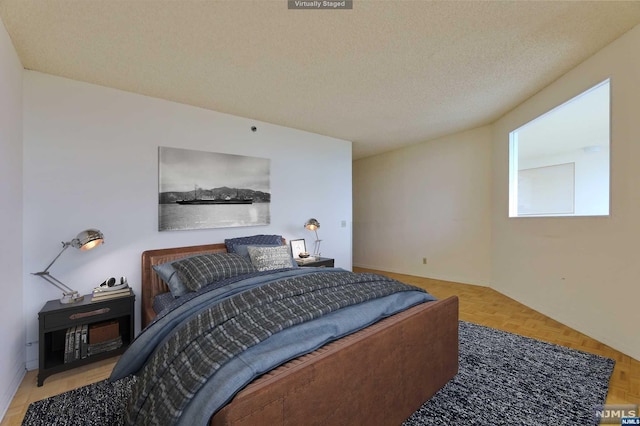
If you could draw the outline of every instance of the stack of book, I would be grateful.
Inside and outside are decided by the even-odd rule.
[[[313,256],[310,256],[306,258],[295,258],[295,260],[299,265],[309,263],[315,262],[317,259],[317,258]]]
[[[100,353],[114,350],[120,348],[123,344],[122,337],[119,332],[119,323],[115,320],[111,320],[98,323],[78,325],[67,329],[65,336],[64,363],[69,363],[95,355]]]
[[[115,350],[122,346],[122,338],[120,334],[120,323],[116,320],[110,320],[92,324],[89,327],[89,343],[87,351],[89,357],[90,356],[105,352]]]
[[[65,340],[64,363],[67,363],[86,358],[88,355],[88,324],[79,325],[66,329]]]
[[[121,347],[123,343],[122,342],[122,336],[116,336],[118,337],[98,343],[92,343],[88,345],[87,352],[87,356],[92,356],[104,352],[112,351]]]
[[[127,296],[131,295],[131,290],[128,286],[117,290],[110,290],[106,289],[102,290],[94,289],[92,296],[92,302],[107,300],[115,298]]]

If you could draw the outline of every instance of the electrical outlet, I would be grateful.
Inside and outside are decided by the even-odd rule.
[[[424,257],[423,256],[422,263],[426,265],[427,263],[427,259],[428,258]]]

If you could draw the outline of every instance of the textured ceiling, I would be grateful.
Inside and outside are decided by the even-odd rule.
[[[0,14],[24,68],[353,141],[354,159],[493,122],[640,22],[640,2],[529,1],[354,1],[353,10],[287,10],[287,0],[246,1],[182,0],[0,0]]]

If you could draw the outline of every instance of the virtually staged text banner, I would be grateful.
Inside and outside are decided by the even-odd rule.
[[[295,0],[288,0],[288,9],[353,9],[353,0],[333,1],[321,1],[317,0],[313,1]]]

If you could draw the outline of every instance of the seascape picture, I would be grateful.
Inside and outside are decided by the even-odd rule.
[[[159,147],[159,179],[158,210],[159,214],[158,227],[159,231],[169,231],[229,227],[269,225],[270,221],[270,159],[167,147]]]

